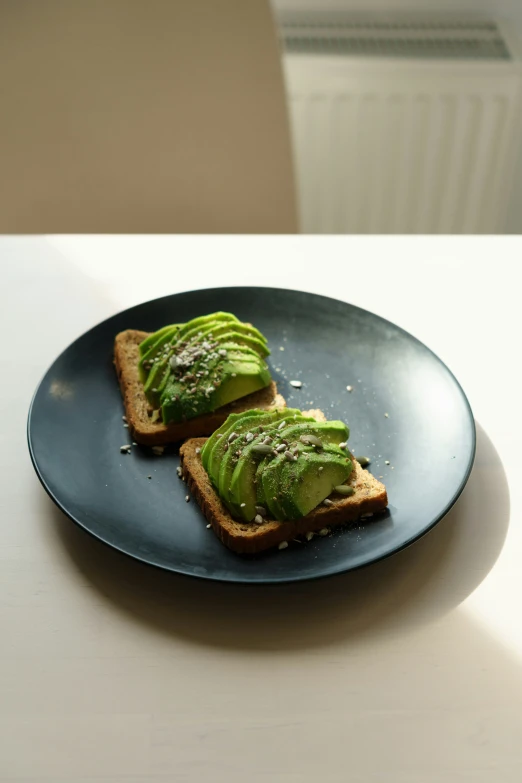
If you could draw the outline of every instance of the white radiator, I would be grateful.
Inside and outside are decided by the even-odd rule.
[[[502,233],[522,137],[521,114],[521,64],[507,35],[492,21],[355,21],[349,18],[295,17],[283,19],[281,27],[302,228],[307,233]]]

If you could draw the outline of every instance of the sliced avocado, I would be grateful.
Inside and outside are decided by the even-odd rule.
[[[154,408],[159,407],[161,395],[172,372],[169,362],[174,352],[174,346],[177,340],[177,334],[175,333],[170,342],[165,344],[161,349],[161,351],[155,358],[151,368],[144,383],[144,391],[148,400]]]
[[[190,376],[190,380],[185,382],[165,367],[160,364],[148,381],[147,391],[149,399],[155,404],[161,404],[164,423],[184,420],[212,411],[232,401],[262,388],[270,383],[270,376],[267,366],[255,351],[239,346],[234,346],[235,350],[222,357],[217,353],[209,359],[198,361],[187,371],[185,377]],[[152,392],[152,383],[157,383],[156,392]],[[204,376],[198,377],[198,372],[204,372]],[[194,387],[194,392],[189,391]]]
[[[318,422],[314,419],[308,420],[307,423],[292,422],[282,431],[282,437],[286,439],[290,442],[298,442],[301,436],[314,435],[325,444],[338,444],[342,442],[347,442],[349,437],[349,429],[343,422],[334,420],[323,422]]]
[[[251,325],[223,318],[217,320],[213,320],[202,326],[193,327],[188,331],[183,334],[181,339],[188,341],[193,340],[202,341],[206,340],[214,342],[224,342],[232,337],[235,339],[239,334],[242,337],[249,338],[252,342],[251,346],[263,355],[268,355],[269,352],[266,340],[260,332]]]
[[[255,489],[254,485],[255,471],[260,458],[256,458],[253,447],[260,444],[268,435],[275,439],[278,425],[290,414],[286,408],[275,411],[266,412],[264,416],[253,419],[245,419],[237,425],[234,431],[238,436],[233,442],[220,463],[218,479],[216,485],[221,498],[234,514],[251,519],[255,516]],[[240,463],[249,466],[250,481],[243,479],[238,489],[237,480],[233,487],[232,480]],[[247,488],[248,498],[243,497],[242,487]],[[253,440],[248,443],[247,436],[250,431]],[[247,499],[249,502],[249,509],[247,513],[246,506]],[[290,413],[301,413],[292,409]],[[240,423],[242,428],[237,428]],[[241,508],[242,503],[246,505]]]
[[[286,519],[296,519],[306,515],[330,495],[334,487],[345,482],[352,470],[352,463],[346,451],[334,445],[328,445],[320,450],[315,450],[311,447],[299,443],[298,450],[298,458],[296,462],[284,462],[279,467],[279,490],[281,498],[281,508]]]
[[[215,313],[195,318],[185,323],[182,327],[180,331],[179,339],[182,340],[192,339],[193,337],[197,336],[200,331],[202,332],[205,327],[225,322],[232,324],[233,323],[238,323],[239,321],[236,316],[231,313],[223,312],[220,311]]]
[[[164,327],[151,334],[140,343],[139,347],[140,357],[144,358],[148,350],[156,345],[164,336],[172,333],[175,331],[180,329],[183,324],[172,324]]]
[[[260,419],[264,416],[266,416],[266,412],[255,409],[250,411],[229,415],[226,422],[213,434],[209,440],[209,445],[205,457],[206,469],[210,479],[217,490],[218,484],[220,467],[223,457],[227,453],[229,446],[229,438],[236,429],[241,431],[246,432],[256,419]]]
[[[248,415],[265,415],[266,412],[259,409],[252,409],[252,410],[235,414],[230,414],[227,419],[206,441],[201,451],[201,458],[203,466],[208,473],[209,471],[209,460],[214,446],[224,435],[226,431],[230,432],[230,426],[235,424],[239,420]]]
[[[280,457],[262,462],[256,474],[257,486],[257,502],[262,505],[264,496],[266,505],[272,516],[281,521],[290,517],[285,503],[287,491],[281,484],[281,470],[287,472],[289,466],[295,466],[295,462],[289,462],[283,453]],[[299,439],[300,435],[314,434],[324,443],[339,443],[348,438],[348,430],[343,422],[329,422],[319,423],[314,420],[305,423],[293,422],[284,428],[281,433],[281,438],[288,441],[290,449],[297,447],[300,453],[314,452],[315,448],[303,444]],[[294,519],[294,512],[292,508],[292,514]]]
[[[304,418],[298,409],[281,409],[275,417],[273,413],[270,421],[264,424],[262,433],[257,433],[255,426],[253,432],[256,437],[248,444],[244,438],[238,442],[241,449],[241,455],[235,465],[231,476],[224,475],[223,487],[231,506],[238,515],[249,522],[256,516],[255,505],[266,505],[257,501],[256,478],[256,472],[262,461],[265,466],[275,457],[269,456],[261,460],[255,456],[254,447],[260,445],[267,436],[273,439],[272,445],[275,449],[281,442],[282,432],[279,428],[281,422],[291,417],[293,421],[313,422],[314,420]],[[263,424],[262,419],[254,424]],[[292,418],[297,415],[297,419]]]
[[[248,347],[256,352],[262,357],[268,356],[270,352],[267,346],[264,342],[253,336],[241,333],[234,328],[234,330],[230,330],[224,333],[216,339],[225,344],[228,343],[232,343]]]
[[[138,365],[140,378],[144,384],[150,372],[159,361],[161,356],[164,351],[166,346],[175,341],[175,337],[179,331],[179,325],[175,325],[166,328],[165,330],[160,330],[162,333],[154,342],[150,343],[148,349],[143,353],[141,353],[141,347],[143,343],[140,344],[140,351],[141,357]]]
[[[263,334],[251,324],[245,323],[239,321],[236,323],[229,323],[231,322],[220,323],[212,328],[210,332],[215,340],[219,339],[222,334],[224,334],[231,329],[247,336],[254,337],[265,345],[267,345],[267,341]]]
[[[241,323],[232,313],[218,312],[193,319],[183,324],[170,325],[159,330],[144,341],[140,350],[139,372],[148,401],[154,408],[161,407],[163,421],[167,423],[185,420],[209,412],[267,386],[271,379],[269,369],[263,359],[269,352],[265,338],[255,327]],[[188,361],[174,363],[172,357],[180,355]],[[213,349],[204,344],[211,342]]]

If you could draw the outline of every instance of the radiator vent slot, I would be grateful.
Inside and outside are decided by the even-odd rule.
[[[289,53],[343,55],[348,56],[395,57],[402,58],[445,59],[510,60],[512,55],[495,21],[448,21],[378,20],[370,21],[335,18],[319,20],[312,17],[282,20],[281,35],[284,49]]]

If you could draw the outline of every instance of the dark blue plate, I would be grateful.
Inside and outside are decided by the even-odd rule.
[[[182,574],[224,581],[258,583],[290,582],[327,576],[355,569],[391,555],[415,541],[441,520],[458,498],[470,474],[475,452],[475,425],[468,401],[452,373],[429,349],[405,331],[375,315],[348,304],[320,296],[289,290],[238,287],[195,291],[165,297],[133,307],[96,326],[73,343],[56,359],[37,389],[29,412],[28,429],[29,450],[38,476],[51,498],[71,519],[100,540],[137,559]],[[128,430],[122,427],[123,406],[111,358],[115,333],[130,327],[150,331],[172,322],[179,322],[217,310],[229,311],[257,326],[270,341],[273,376],[288,405],[301,408],[320,407],[329,418],[344,420],[351,429],[350,447],[371,459],[371,471],[387,485],[390,509],[382,515],[308,544],[292,543],[288,549],[247,558],[229,552],[209,529],[195,502],[185,503],[186,485],[175,476],[179,459],[176,447],[157,458],[148,448],[134,447],[128,456],[120,454],[120,446],[129,442]],[[293,389],[290,380],[302,381],[302,389]]]

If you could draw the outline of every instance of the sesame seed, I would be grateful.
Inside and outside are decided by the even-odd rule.
[[[221,438],[222,436],[223,438],[223,433],[218,433],[216,436],[217,439]]]
[[[368,518],[373,517],[373,512],[369,513],[367,513],[360,516],[360,519],[364,519]]]
[[[386,412],[385,414],[384,412],[384,417],[387,418],[389,418],[389,414]]]
[[[286,349],[282,346],[280,346],[279,349],[280,351],[284,351]]]
[[[152,477],[150,474],[148,477],[147,475],[147,479],[150,479],[148,480],[152,479]]]
[[[319,531],[319,535],[321,536],[325,536],[329,534],[330,531],[329,528],[325,527]]]
[[[323,471],[324,468],[322,467],[324,466],[320,466],[318,470],[321,471]]]
[[[288,547],[288,543],[287,541],[283,541],[279,543],[278,548],[280,550],[286,549]]]
[[[263,523],[263,517],[259,514],[257,514],[254,519],[254,522],[259,525]]]
[[[323,504],[326,506],[330,506],[334,504],[333,503],[329,498],[325,498],[327,499],[323,500]]]
[[[187,503],[190,502],[190,497],[191,496],[187,495],[185,496],[185,500]]]
[[[124,445],[120,446],[120,452],[123,453],[127,454],[131,452],[131,445],[127,444],[128,445]]]
[[[207,524],[206,527],[208,529],[212,528],[211,527],[211,524]]]
[[[123,426],[124,428],[128,428],[130,426],[126,423],[124,423]]]
[[[353,391],[353,387],[350,385],[349,384],[346,388],[348,392],[352,392]]]
[[[385,464],[388,465],[390,465],[390,461],[389,460],[385,460]]]
[[[240,508],[244,508],[246,505],[246,503],[241,503],[240,506]]]
[[[311,541],[314,536],[314,532],[310,531],[306,533],[305,537],[307,541]]]
[[[291,380],[290,383],[291,386],[297,389],[300,389],[302,386],[303,385],[301,381],[295,380]]]
[[[201,450],[201,448],[200,447],[196,447],[195,451],[196,455],[200,454]]]
[[[127,418],[124,414],[122,417],[122,420],[125,422],[127,422]]]

